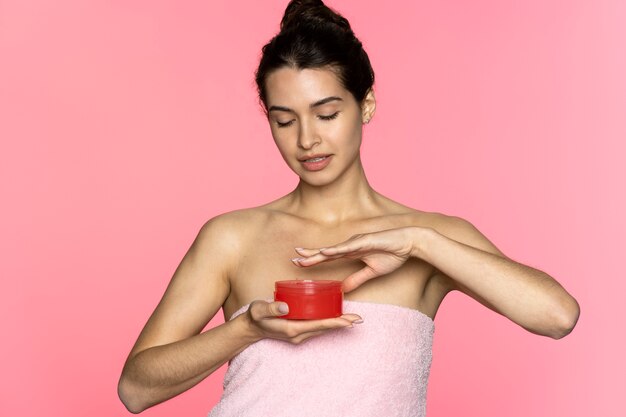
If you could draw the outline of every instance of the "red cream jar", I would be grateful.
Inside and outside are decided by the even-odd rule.
[[[275,281],[274,301],[281,301],[286,303],[289,307],[289,313],[279,317],[287,319],[321,319],[338,317],[342,315],[343,297],[342,282],[333,280],[288,280],[284,281]]]

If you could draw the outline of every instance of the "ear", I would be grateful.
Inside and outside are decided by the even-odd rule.
[[[376,106],[376,102],[374,93],[372,87],[367,92],[365,97],[361,103],[361,108],[362,120],[364,124],[369,123],[375,112]]]

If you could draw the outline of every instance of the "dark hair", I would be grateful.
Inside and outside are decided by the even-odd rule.
[[[286,9],[280,25],[280,32],[262,48],[262,56],[255,77],[261,103],[267,110],[267,101],[265,81],[268,75],[273,71],[283,67],[290,67],[298,69],[327,68],[334,71],[342,85],[353,95],[357,102],[361,102],[374,83],[374,73],[367,54],[353,32],[347,19],[328,7],[320,0],[291,0]]]

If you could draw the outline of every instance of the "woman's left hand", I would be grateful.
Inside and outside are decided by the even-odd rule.
[[[326,248],[316,249],[295,248],[302,257],[291,259],[297,266],[308,267],[316,264],[341,258],[358,259],[366,263],[365,267],[347,277],[343,282],[343,288],[344,292],[352,291],[368,280],[392,272],[401,266],[413,255],[415,248],[417,231],[421,229],[417,227],[404,227],[369,233],[355,235],[343,242]]]

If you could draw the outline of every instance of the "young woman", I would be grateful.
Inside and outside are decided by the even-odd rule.
[[[345,19],[318,1],[290,1],[277,34],[264,48],[256,77],[259,93],[275,143],[288,166],[301,178],[293,192],[262,206],[228,213],[213,218],[204,225],[176,271],[162,299],[142,331],[125,364],[119,384],[119,396],[130,412],[139,412],[188,390],[229,360],[223,397],[209,416],[424,416],[435,315],[447,292],[459,290],[531,332],[557,339],[569,334],[579,317],[578,303],[548,274],[509,259],[470,223],[460,218],[415,210],[384,197],[369,186],[360,158],[362,128],[375,116],[374,75],[368,57]],[[343,279],[344,316],[322,320],[281,320],[289,305],[272,301],[275,280],[292,279]],[[220,326],[201,332],[221,307],[227,320]]]

